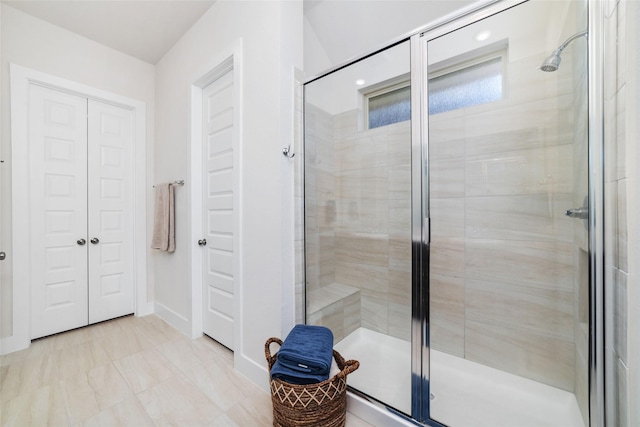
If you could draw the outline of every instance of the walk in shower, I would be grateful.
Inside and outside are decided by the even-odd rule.
[[[425,424],[455,427],[504,426],[589,426],[593,322],[592,267],[593,225],[589,222],[594,190],[589,157],[588,2],[532,0],[518,3],[500,3],[420,33],[306,83],[304,90],[304,163],[306,323],[327,326],[334,332],[336,350],[361,362],[361,368],[349,377],[349,385],[358,393]]]

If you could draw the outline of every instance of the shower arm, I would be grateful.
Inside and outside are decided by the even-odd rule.
[[[578,38],[583,36],[587,37],[588,35],[588,31],[582,31],[584,32],[577,33],[570,37],[564,42],[556,49],[557,54],[560,54],[567,46],[569,44],[574,40]]]

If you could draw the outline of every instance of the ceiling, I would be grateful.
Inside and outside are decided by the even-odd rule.
[[[197,20],[211,7],[215,0],[51,0],[43,1],[21,0],[8,1],[4,0],[1,2],[31,15],[151,64],[156,64],[162,57]]]
[[[487,3],[487,0],[304,0],[304,14],[308,27],[328,57],[330,65],[335,65],[389,44],[389,42],[446,16],[476,4]],[[319,71],[310,66],[305,61],[305,71],[314,74]],[[305,55],[318,55],[315,50],[309,48],[309,52],[305,51]],[[305,37],[312,36],[306,33]]]

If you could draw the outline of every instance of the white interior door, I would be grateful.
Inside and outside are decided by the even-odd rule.
[[[235,255],[234,226],[236,219],[234,209],[235,190],[233,165],[234,151],[234,138],[233,71],[231,70],[203,89],[203,157],[203,229],[206,241],[203,257],[203,332],[233,350],[234,344],[233,324],[234,320],[234,273]]]
[[[89,324],[133,313],[134,309],[133,253],[132,240],[133,233],[132,222],[132,179],[133,111],[93,100],[88,100],[88,163],[89,167],[88,190],[88,268],[89,286]]]
[[[31,339],[86,325],[88,321],[87,302],[87,180],[87,99],[34,85],[30,85],[29,101],[30,211],[24,213],[31,216],[30,242],[31,290]]]

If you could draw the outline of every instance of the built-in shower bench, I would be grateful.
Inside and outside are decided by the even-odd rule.
[[[310,324],[326,326],[331,329],[334,335],[334,342],[338,342],[346,336],[357,329],[360,325],[360,313],[361,309],[360,296],[360,289],[351,286],[335,282],[309,291],[307,297],[307,322]]]

